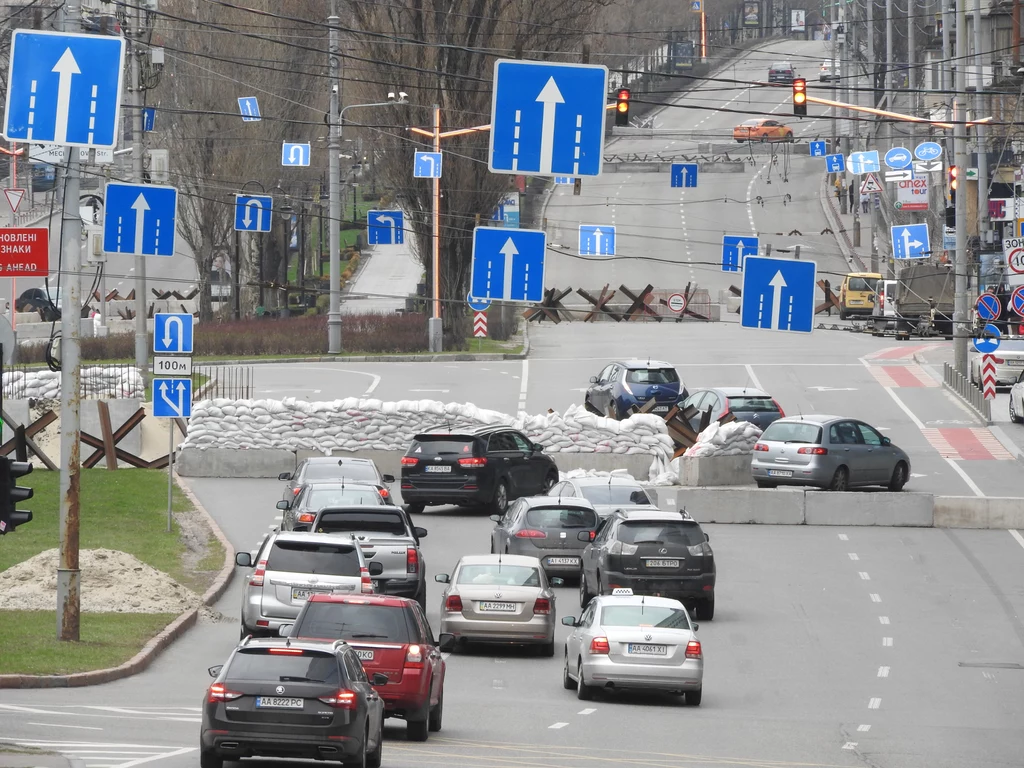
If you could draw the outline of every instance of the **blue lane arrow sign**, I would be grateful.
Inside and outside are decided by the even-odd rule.
[[[680,187],[697,187],[698,175],[698,163],[675,163],[671,165],[671,187],[675,188]]]
[[[194,320],[193,315],[186,313],[155,313],[154,318],[154,327],[153,348],[155,353],[171,353],[192,354],[194,346],[193,342]]]
[[[153,416],[159,418],[190,418],[192,401],[192,382],[190,378],[185,379],[171,378],[155,378],[152,383],[153,399]]]
[[[827,147],[826,142],[822,140],[814,141],[809,143],[809,153],[811,157],[824,157],[827,153]]]
[[[387,245],[404,243],[404,216],[402,210],[372,210],[367,212],[368,240],[369,244]]]
[[[854,152],[850,154],[848,165],[850,172],[856,175],[860,175],[879,172],[880,168],[879,154],[877,150]]]
[[[616,228],[610,225],[581,225],[579,229],[579,255],[584,256],[615,256]]]
[[[282,149],[282,166],[310,166],[310,143],[295,143],[283,142]]]
[[[755,236],[723,236],[722,263],[722,272],[737,272],[742,271],[744,260],[748,255],[756,256],[759,248],[759,238]]]
[[[975,350],[983,354],[990,354],[996,352],[1000,345],[1001,341],[1001,333],[998,327],[993,324],[986,324],[984,327],[985,336],[981,337],[975,337],[972,341]]]
[[[485,299],[535,303],[543,300],[546,236],[543,231],[518,229],[512,230],[484,227],[474,229],[473,253],[471,273],[471,295],[479,300]]]
[[[252,97],[239,97],[238,102],[239,108],[243,121],[248,122],[261,121],[261,116],[258,104],[257,97]]]
[[[897,170],[900,170],[911,166],[913,159],[910,151],[902,147],[896,147],[887,151],[884,157],[884,161],[887,167]]]
[[[988,321],[997,320],[1000,316],[1002,312],[1002,306],[998,297],[992,293],[987,292],[980,294],[976,302],[976,309],[978,316],[981,320]]]
[[[813,324],[816,266],[815,262],[751,256],[745,260],[741,302],[741,327],[808,333],[812,331]]]
[[[845,172],[845,155],[840,154],[825,155],[826,169],[828,173],[838,173]]]
[[[575,178],[568,176],[557,176],[553,178],[556,185],[573,185],[575,182]]]
[[[414,158],[414,178],[441,178],[442,172],[442,153],[438,152],[426,152],[416,151]]]
[[[177,189],[169,186],[124,184],[111,182],[106,185],[103,230],[103,248],[106,253],[128,254],[150,256],[173,256],[175,248]]]
[[[929,244],[928,226],[926,222],[919,224],[891,226],[891,241],[894,259],[907,259],[924,258],[928,256]]]
[[[236,194],[235,219],[234,229],[238,231],[261,232],[271,232],[273,205],[273,196],[259,196],[240,194]]]

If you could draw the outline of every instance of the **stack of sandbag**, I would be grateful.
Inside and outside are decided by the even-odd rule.
[[[699,435],[696,443],[684,452],[683,456],[698,458],[752,454],[754,446],[762,433],[758,427],[748,422],[731,422],[724,424],[713,422]]]
[[[118,367],[88,367],[81,370],[81,379],[82,395],[88,399],[135,398],[144,396],[145,386],[143,378],[137,368],[117,366]],[[4,397],[14,399],[56,400],[61,397],[60,381],[61,373],[48,370],[39,370],[27,371],[17,370],[4,373],[2,383]]]

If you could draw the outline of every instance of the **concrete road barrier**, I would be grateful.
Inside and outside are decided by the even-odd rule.
[[[805,495],[804,504],[805,523],[809,525],[886,526],[932,527],[934,498],[931,494],[918,493],[864,492],[833,492],[808,490]]]
[[[679,485],[687,487],[732,486],[754,485],[750,469],[751,461],[751,454],[728,456],[712,456],[700,458],[682,456],[680,463]]]
[[[695,488],[673,487],[654,489],[658,505],[663,510],[685,510],[698,522],[711,523],[804,525],[804,489],[783,489],[767,491],[754,488]]]
[[[1024,528],[1024,499],[1005,497],[939,497],[935,498],[934,519],[934,527],[965,528],[1008,528],[1013,529]]]

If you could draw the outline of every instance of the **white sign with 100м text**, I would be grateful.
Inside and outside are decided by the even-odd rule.
[[[192,375],[192,356],[154,356],[153,373],[158,376],[172,376],[182,378],[190,378]]]

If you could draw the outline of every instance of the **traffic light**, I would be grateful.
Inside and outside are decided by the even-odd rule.
[[[31,511],[16,509],[16,505],[33,497],[33,489],[17,485],[18,478],[30,474],[34,468],[30,462],[14,461],[4,457],[0,457],[0,536],[15,530],[17,526],[26,524],[32,521],[33,516]]]
[[[954,165],[950,165],[948,173],[948,182],[950,198],[955,206],[956,192],[958,187],[959,171],[958,167]]]
[[[629,120],[630,96],[630,90],[624,88],[618,90],[617,98],[615,122],[615,126],[629,126]]]
[[[793,114],[797,116],[807,116],[807,105],[806,82],[805,78],[796,78],[792,81],[793,93]]]

